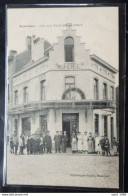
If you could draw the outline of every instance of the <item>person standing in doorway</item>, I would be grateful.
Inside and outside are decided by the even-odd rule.
[[[66,131],[64,131],[64,134],[62,136],[62,152],[65,153],[66,153],[67,143],[67,138]]]
[[[91,153],[89,154],[94,153],[94,139],[91,132],[90,131],[88,138],[88,153]]]
[[[88,153],[88,145],[87,138],[88,140],[87,131],[84,132],[83,141],[83,149],[84,153]]]
[[[49,131],[47,131],[46,139],[46,143],[47,153],[51,153],[52,145],[52,140],[50,134],[49,136]]]
[[[60,136],[58,131],[56,131],[56,135],[54,136],[55,146],[55,153],[59,152],[60,154]]]

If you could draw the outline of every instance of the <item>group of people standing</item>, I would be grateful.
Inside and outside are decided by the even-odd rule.
[[[28,136],[26,140],[25,134],[21,134],[19,138],[17,133],[14,134],[10,141],[10,152],[16,154],[18,154],[18,146],[19,148],[19,154],[22,155],[24,154],[24,149],[27,148],[27,155],[32,154],[43,154],[44,152],[48,153],[52,153],[52,139],[49,133],[49,131],[48,131],[39,137]],[[104,155],[111,155],[110,150],[110,145],[109,140],[108,138],[103,136],[100,138],[97,133],[93,138],[91,131],[88,136],[87,131],[85,131],[83,136],[80,132],[73,132],[72,134],[71,143],[72,153],[77,153],[75,152],[82,153],[86,153],[91,154],[96,153]],[[66,134],[66,130],[62,133],[61,131],[56,131],[56,133],[53,139],[54,139],[55,147],[55,153],[66,153],[67,145],[67,140],[69,139]],[[114,137],[112,142],[113,146],[114,155],[117,155],[118,149],[118,143]]]
[[[72,138],[72,152],[74,153],[78,152],[79,153],[85,152],[84,153],[92,154],[95,153],[105,155],[110,155],[111,157],[110,147],[110,143],[108,138],[104,136],[100,137],[99,138],[98,134],[95,134],[95,137],[93,137],[91,131],[88,136],[86,130],[83,137],[79,131],[78,134],[73,133]],[[114,155],[117,155],[118,151],[118,142],[117,142],[115,137],[113,137],[113,141],[112,142]]]

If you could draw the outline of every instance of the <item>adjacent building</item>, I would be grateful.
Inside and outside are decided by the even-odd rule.
[[[71,140],[72,132],[76,132],[80,131],[83,135],[84,131],[90,132],[94,135],[97,134],[100,136],[108,136],[109,140],[112,141],[113,136],[117,137],[116,122],[116,102],[115,79],[116,69],[100,58],[95,55],[90,55],[90,50],[86,49],[85,43],[81,43],[81,39],[72,28],[72,24],[67,24],[67,29],[62,31],[62,36],[57,37],[58,41],[57,43],[52,45],[45,39],[33,36],[27,36],[26,41],[26,50],[19,54],[15,51],[10,51],[8,59],[8,128],[11,135],[16,131],[19,135],[23,132],[26,136],[36,133],[42,134],[49,129],[52,139],[57,130],[62,131],[66,131],[68,138],[68,146],[71,147]]]

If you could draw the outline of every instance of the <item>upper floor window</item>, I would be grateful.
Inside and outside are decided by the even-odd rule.
[[[40,83],[41,95],[41,100],[45,100],[45,80],[42,80]]]
[[[111,86],[110,89],[110,100],[114,100],[114,87]]]
[[[71,88],[75,87],[75,77],[73,76],[68,76],[66,77],[65,78],[65,89]]]
[[[23,92],[24,90],[23,94],[24,92],[24,103],[27,103],[28,101],[28,87],[24,87]]]
[[[97,100],[98,100],[98,80],[96,79],[94,79],[94,99]]]
[[[106,100],[107,98],[107,84],[105,83],[103,83],[103,99]]]
[[[74,60],[74,41],[72,37],[68,37],[66,38],[65,38],[64,42],[65,56],[65,62],[73,62]]]
[[[14,97],[15,95],[14,100],[16,106],[18,103],[18,91],[17,89],[14,93]]]

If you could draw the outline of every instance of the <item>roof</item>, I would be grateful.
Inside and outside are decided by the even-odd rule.
[[[98,63],[99,63],[104,67],[111,71],[111,72],[115,74],[116,73],[119,71],[112,66],[99,57],[98,56],[93,54],[94,55],[90,55],[91,59]]]
[[[17,55],[15,61],[15,72],[17,72],[21,70],[31,59],[31,52],[32,51],[29,50],[25,51]]]

